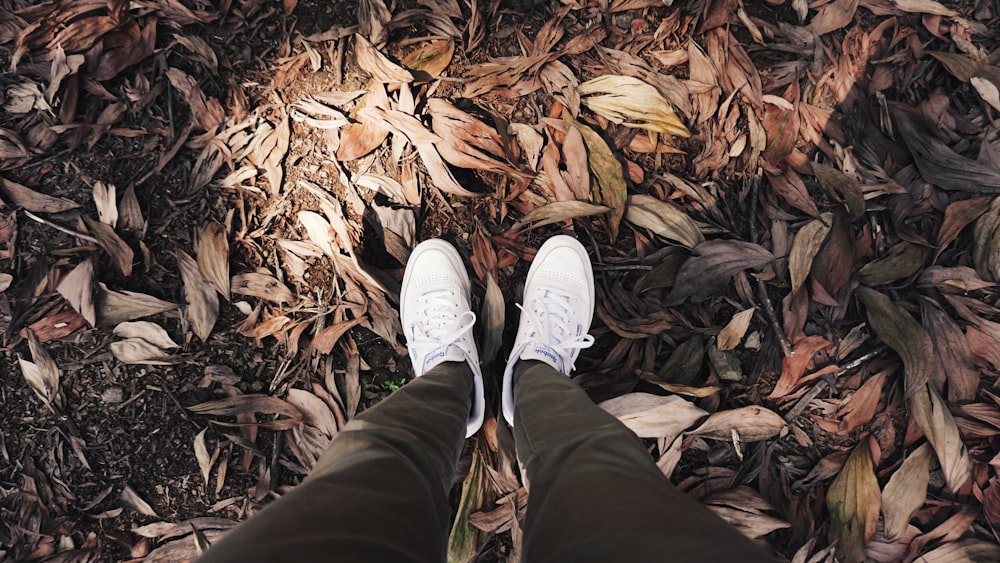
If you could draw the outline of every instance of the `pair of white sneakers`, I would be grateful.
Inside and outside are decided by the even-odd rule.
[[[594,340],[588,333],[594,312],[594,281],[590,259],[582,245],[572,237],[561,235],[548,239],[538,251],[527,275],[517,335],[503,375],[502,413],[512,427],[514,414],[513,373],[515,364],[521,360],[538,360],[569,376],[581,349],[591,346]],[[474,376],[473,406],[467,426],[467,436],[472,436],[482,425],[485,412],[484,387],[478,352],[472,333],[477,315],[471,310],[471,283],[459,253],[447,241],[432,239],[419,244],[411,254],[406,267],[400,295],[400,316],[415,374],[418,378],[432,368],[446,361],[467,362]]]

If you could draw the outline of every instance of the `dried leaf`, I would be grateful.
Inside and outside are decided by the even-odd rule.
[[[726,287],[734,274],[749,269],[762,267],[775,259],[771,253],[758,245],[737,240],[708,240],[693,248],[693,256],[684,262],[677,276],[673,290],[665,299],[665,306],[675,306],[690,298],[694,302],[701,302]]]
[[[921,310],[923,323],[934,345],[935,359],[935,384],[940,386],[946,379],[948,384],[948,400],[963,403],[975,399],[981,376],[975,366],[967,338],[957,323],[935,303],[928,300],[921,300]]]
[[[845,27],[851,23],[859,5],[859,0],[836,0],[822,6],[813,18],[808,27],[815,34],[821,36]],[[932,0],[918,0],[921,1],[934,1]],[[905,1],[915,1],[913,0],[902,0]]]
[[[871,286],[888,284],[911,277],[923,268],[929,255],[929,250],[922,246],[903,241],[890,248],[888,253],[864,265],[858,273],[858,278],[863,284]]]
[[[283,283],[269,275],[251,272],[236,275],[231,279],[231,293],[257,297],[278,304],[291,304],[295,302],[295,296]]]
[[[117,267],[122,274],[127,277],[131,275],[134,254],[132,250],[119,235],[115,232],[113,228],[103,223],[94,221],[85,215],[82,219],[97,241],[99,246],[109,254]]]
[[[211,132],[225,120],[226,114],[218,100],[213,97],[207,97],[193,77],[176,68],[169,68],[166,72],[167,77],[173,87],[179,92],[190,107],[193,116],[202,130]]]
[[[130,338],[125,340],[112,342],[109,346],[114,357],[123,363],[128,364],[159,365],[169,365],[177,362],[178,358],[168,353],[159,347],[141,338]]]
[[[670,442],[688,428],[700,420],[708,413],[689,402],[677,396],[663,396],[644,393],[630,393],[610,399],[599,404],[600,407],[617,418],[638,436],[644,438],[663,438]]]
[[[903,361],[905,374],[904,387],[906,396],[910,397],[921,390],[930,378],[934,366],[933,344],[928,334],[905,309],[895,304],[885,295],[872,289],[861,286],[854,290],[865,307],[869,324],[877,336],[890,347],[897,352]]]
[[[976,269],[985,280],[1000,281],[1000,196],[993,199],[989,207],[976,221],[973,233],[974,237],[972,253]]]
[[[505,303],[503,295],[493,275],[486,273],[486,289],[478,319],[481,324],[481,337],[479,341],[481,362],[486,365],[493,360],[502,345],[502,335],[505,324]]]
[[[625,219],[633,224],[647,229],[667,239],[678,242],[689,248],[693,248],[705,240],[703,234],[688,214],[675,205],[644,194],[635,194],[628,197],[628,206]]]
[[[579,88],[579,82],[571,68],[558,60],[554,60],[542,67],[539,77],[544,90],[547,94],[560,101],[574,118],[578,117],[581,103]]]
[[[624,215],[628,194],[621,164],[615,157],[611,149],[600,135],[587,126],[576,122],[570,124],[580,130],[587,149],[589,166],[593,177],[592,188],[593,195],[591,200],[611,208],[608,217],[612,242],[616,241],[620,222]]]
[[[487,468],[478,449],[473,452],[471,467],[462,485],[462,492],[456,514],[448,539],[448,562],[470,561],[474,560],[488,537],[486,533],[472,525],[470,521],[471,515],[480,511],[486,507],[488,501],[485,493],[488,489],[487,480]]]
[[[764,155],[767,161],[773,166],[777,166],[793,152],[798,137],[800,120],[799,113],[795,108],[799,102],[799,88],[797,80],[793,80],[786,90],[781,98],[767,98],[764,108],[764,113],[761,124],[766,132],[766,147]],[[793,108],[788,110],[786,104],[790,104]]]
[[[100,289],[97,295],[97,325],[102,326],[112,326],[122,322],[170,311],[177,308],[177,304],[161,300],[146,294],[124,290],[122,291],[110,290],[103,284],[99,284]]]
[[[552,167],[548,161],[544,162],[546,176],[552,181],[552,175],[558,174],[565,181],[565,185],[571,193],[565,193],[565,188],[557,184],[551,187],[558,201],[578,200],[583,201],[589,201],[591,196],[591,188],[588,153],[580,129],[571,126],[566,132],[562,147],[562,159],[565,164],[565,173],[560,172],[555,164],[556,159],[552,159]],[[556,149],[554,143],[545,148],[555,154]]]
[[[137,321],[135,322],[124,322],[117,325],[114,330],[114,335],[123,338],[132,338],[141,339],[153,345],[165,350],[181,347],[172,340],[166,330],[159,325],[148,321]]]
[[[991,198],[979,197],[952,202],[945,210],[943,222],[938,232],[936,245],[942,250],[956,240],[963,229],[978,218],[990,208]]]
[[[929,480],[929,466],[932,450],[928,444],[923,444],[907,456],[900,467],[894,473],[883,490],[882,512],[885,524],[885,536],[891,540],[897,540],[904,535],[914,514],[924,504]]]
[[[78,313],[93,327],[97,325],[97,317],[94,300],[95,279],[92,260],[87,258],[66,275],[56,289],[72,307]]]
[[[934,136],[918,127],[906,111],[897,109],[893,114],[902,137],[913,156],[915,164],[924,180],[943,189],[975,193],[1000,193],[1000,171],[978,161],[960,155]]]
[[[543,226],[568,220],[608,212],[610,208],[600,205],[595,205],[578,201],[562,201],[550,203],[532,210],[511,227],[510,232],[526,231]]]
[[[838,169],[813,161],[810,165],[821,187],[832,197],[841,198],[847,207],[851,220],[856,220],[862,217],[866,208],[863,192],[857,181]]]
[[[230,282],[229,269],[229,245],[225,227],[216,221],[209,221],[201,230],[197,239],[196,261],[201,273],[228,302],[229,299]]]
[[[833,218],[833,213],[823,213],[821,218],[810,221],[797,232],[789,254],[788,267],[791,279],[793,293],[798,291],[803,285],[811,270],[814,258],[818,253],[830,230]]]
[[[120,498],[123,504],[132,510],[148,516],[158,517],[157,513],[153,510],[151,506],[134,491],[130,486],[126,485],[123,490]]]
[[[210,282],[203,277],[194,259],[183,251],[178,249],[175,253],[183,284],[183,290],[185,305],[183,312],[193,331],[201,340],[206,341],[210,335],[217,319],[219,310],[219,303],[216,291]]]
[[[234,396],[223,399],[205,402],[189,407],[187,409],[197,414],[224,416],[231,416],[254,413],[261,414],[276,414],[285,416],[295,423],[300,423],[303,419],[302,414],[297,408],[285,401],[278,398],[259,394],[247,394]]]
[[[355,34],[355,55],[358,66],[370,75],[374,81],[390,84],[413,83],[413,75],[408,71],[390,60],[384,55],[370,42],[360,34]]]
[[[747,406],[735,409],[720,411],[712,414],[700,425],[687,434],[708,438],[727,441],[732,439],[734,430],[738,433],[741,440],[746,442],[766,440],[776,436],[787,426],[783,418],[771,410],[758,406]]]
[[[971,538],[945,543],[933,550],[924,554],[917,560],[921,563],[951,563],[959,561],[978,562],[987,562],[1000,560],[1000,547],[994,543]]]
[[[377,45],[383,44],[386,40],[389,29],[388,27],[392,17],[383,0],[359,0],[357,6],[359,33],[363,36],[368,38],[373,43]],[[286,12],[291,14],[291,10]]]
[[[352,328],[365,320],[364,316],[336,323],[321,330],[312,341],[312,347],[322,354],[329,354],[340,339],[345,334]]]
[[[893,5],[906,12],[915,13],[924,13],[950,17],[958,15],[952,10],[947,8],[935,0],[892,0]]]
[[[401,61],[403,65],[413,71],[423,72],[431,79],[436,79],[446,70],[451,63],[454,53],[455,46],[453,38],[432,40],[407,54]]]
[[[864,439],[853,450],[842,470],[831,484],[826,497],[827,506],[832,519],[830,534],[834,540],[838,540],[837,551],[842,560],[849,562],[860,562],[864,560],[865,549],[876,530],[881,503],[881,497],[877,479],[874,473],[869,439]]]
[[[389,129],[383,125],[381,120],[365,116],[360,110],[364,108],[389,107],[388,97],[383,84],[379,82],[369,83],[369,90],[358,105],[357,118],[359,123],[350,123],[340,128],[340,145],[337,149],[337,160],[348,161],[360,158],[370,153],[383,143],[388,135]]]
[[[690,137],[690,132],[676,114],[671,105],[654,87],[639,79],[627,76],[615,75],[604,75],[579,85],[577,90],[582,95],[581,102],[593,111],[615,123],[681,137]]]
[[[801,177],[792,170],[780,171],[765,171],[770,187],[791,206],[804,212],[813,217],[820,218],[820,213],[815,203]]]
[[[116,225],[118,220],[118,212],[116,191],[116,187],[112,184],[108,184],[98,181],[93,185],[93,197],[98,213],[99,220],[113,229]]]
[[[907,403],[911,417],[927,438],[934,450],[949,489],[953,492],[958,492],[971,475],[971,462],[966,448],[953,417],[933,386],[924,384],[918,391],[909,396]]]
[[[61,371],[46,349],[41,346],[33,331],[27,330],[29,348],[33,362],[22,359],[18,355],[18,360],[23,376],[28,384],[38,397],[47,405],[60,402],[61,391],[60,386]]]
[[[0,177],[0,187],[14,205],[35,213],[59,213],[78,208],[79,204],[66,199],[51,196],[37,192],[9,179]]]
[[[209,477],[212,465],[212,459],[207,449],[205,441],[205,436],[207,429],[206,427],[195,436],[193,444],[195,455],[206,486],[209,484]]]
[[[733,316],[727,325],[721,329],[717,337],[717,347],[721,350],[731,350],[736,348],[742,340],[748,329],[757,307],[754,307],[737,313]]]

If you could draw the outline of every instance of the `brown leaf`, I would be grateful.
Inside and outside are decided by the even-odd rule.
[[[736,348],[742,340],[757,308],[753,307],[734,314],[726,326],[721,329],[717,337],[717,347],[721,350],[731,350]]]
[[[506,161],[500,137],[496,130],[441,98],[432,98],[426,103],[427,113],[432,117],[432,130],[440,138],[434,145],[443,158],[451,164],[460,168],[496,171],[502,172],[514,178],[523,179],[527,176]]]
[[[816,162],[811,162],[810,165],[819,184],[832,197],[842,199],[848,211],[851,220],[857,220],[864,214],[866,207],[863,193],[859,184],[854,178],[835,168]]]
[[[592,175],[592,201],[602,204],[611,209],[608,218],[612,243],[616,240],[620,223],[624,215],[628,194],[621,163],[616,159],[611,149],[600,135],[585,125],[571,120],[568,116],[564,116],[582,135],[588,154],[588,162]]]
[[[971,463],[966,448],[953,417],[933,386],[925,384],[916,392],[909,396],[907,404],[912,419],[924,434],[934,449],[949,489],[953,492],[958,492],[971,475]]]
[[[66,275],[58,285],[57,290],[72,307],[78,313],[93,327],[97,325],[97,318],[94,300],[95,280],[92,260],[87,258]]]
[[[179,348],[179,345],[174,342],[164,328],[154,323],[146,321],[139,321],[135,322],[124,322],[117,325],[113,331],[114,335],[122,338],[133,339],[141,339],[157,347],[165,350]]]
[[[824,213],[821,218],[810,221],[797,232],[790,251],[788,261],[788,267],[791,280],[792,293],[796,292],[802,287],[812,268],[813,261],[825,241],[830,230],[833,218],[833,213]]]
[[[512,226],[510,232],[528,231],[539,227],[572,219],[594,215],[607,212],[610,208],[600,205],[595,205],[578,201],[562,201],[551,203],[534,209]]]
[[[830,349],[833,345],[826,338],[816,335],[804,336],[794,340],[793,354],[782,358],[781,369],[781,374],[768,398],[780,398],[785,396],[803,383],[806,371],[814,367],[813,359],[816,353]],[[810,379],[815,378],[817,374],[810,375]]]
[[[383,0],[360,0],[357,4],[357,12],[358,16],[359,32],[362,36],[366,37],[373,43],[377,45],[383,44],[387,40],[388,26],[392,17]],[[291,14],[291,11],[286,12]]]
[[[221,416],[233,416],[241,414],[274,414],[286,416],[293,422],[300,423],[304,420],[300,410],[287,402],[278,398],[260,394],[245,394],[212,401],[204,402],[187,408],[194,413]]]
[[[665,306],[675,306],[689,298],[696,303],[703,301],[726,287],[734,274],[749,269],[758,268],[774,260],[774,256],[765,249],[755,244],[734,240],[710,240],[701,243],[693,249],[693,256],[684,262],[677,276],[673,290],[665,299]]]
[[[550,166],[546,163],[545,175],[557,174],[561,176],[571,193],[566,195],[560,186],[553,186],[557,201],[566,201],[574,199],[582,201],[589,201],[591,197],[591,188],[589,162],[586,146],[579,129],[571,127],[567,130],[562,147],[562,155],[566,171],[563,173],[558,170],[557,166]],[[548,148],[555,150],[554,144],[550,144]]]
[[[190,107],[192,114],[203,131],[212,131],[225,120],[225,112],[218,100],[213,97],[207,97],[195,79],[177,68],[169,68],[166,72],[167,77],[174,88],[179,92]]]
[[[858,278],[861,283],[870,286],[890,284],[897,281],[906,279],[914,275],[923,268],[930,253],[927,248],[903,240],[890,248],[887,254],[865,264],[858,273]]]
[[[345,334],[352,328],[365,320],[364,316],[336,323],[326,327],[320,331],[312,341],[312,347],[322,354],[329,354],[340,339]]]
[[[664,438],[669,444],[682,432],[690,427],[707,415],[708,413],[689,402],[677,396],[662,396],[643,393],[628,393],[600,403],[600,407],[617,418],[638,436],[644,438]]]
[[[381,120],[374,119],[357,112],[358,123],[350,123],[340,128],[340,145],[337,150],[337,160],[348,161],[360,158],[370,153],[383,143],[388,135],[389,129],[383,125]],[[369,85],[369,90],[358,104],[358,109],[369,107],[388,107],[389,103],[384,84],[375,82]]]
[[[112,184],[107,185],[102,182],[96,181],[93,187],[93,197],[98,213],[98,217],[101,222],[114,229],[118,220],[118,212],[116,191],[116,187]]]
[[[581,102],[593,111],[615,123],[679,137],[690,137],[690,132],[677,115],[669,102],[652,86],[637,78],[619,75],[603,75],[581,84],[577,89],[582,97]]]
[[[158,517],[157,513],[153,510],[151,506],[134,491],[130,486],[126,485],[123,490],[120,498],[123,504],[132,510],[148,516]]]
[[[709,509],[738,530],[741,534],[752,539],[758,539],[774,531],[791,527],[789,523],[766,513],[775,510],[772,506],[760,497],[759,493],[748,487],[743,486],[723,491],[718,491],[701,500]]]
[[[291,304],[295,302],[295,296],[285,285],[272,276],[258,273],[251,272],[236,275],[231,280],[231,290],[234,294],[253,296],[278,304]]]
[[[881,497],[877,479],[874,473],[869,439],[865,439],[854,448],[843,469],[831,484],[826,497],[826,503],[832,519],[830,533],[833,540],[838,540],[837,551],[842,560],[849,562],[860,562],[864,560],[865,549],[876,530],[881,503]]]
[[[762,125],[767,135],[766,149],[764,154],[767,161],[773,166],[778,166],[793,152],[799,133],[799,114],[796,107],[799,102],[799,89],[797,80],[793,80],[784,93],[782,98],[771,98],[765,99],[764,113],[762,121]],[[787,102],[791,107],[787,108],[783,102]]]
[[[111,351],[115,358],[126,364],[159,365],[166,365],[177,363],[179,359],[165,351],[161,348],[141,338],[129,338],[125,340],[113,342],[109,345]]]
[[[410,70],[425,73],[427,78],[436,79],[446,70],[451,63],[455,48],[454,39],[436,39],[424,44],[407,54],[400,62]]]
[[[732,431],[735,430],[739,435],[740,439],[746,442],[766,440],[776,436],[787,426],[783,418],[771,410],[758,406],[747,406],[740,408],[720,411],[712,414],[696,428],[686,434],[708,438],[727,441],[732,440]]]
[[[499,350],[502,344],[502,335],[505,324],[505,303],[503,295],[493,275],[486,274],[486,289],[478,318],[481,328],[481,337],[479,341],[480,356],[481,362],[485,364],[491,362]]]
[[[0,177],[0,187],[14,205],[35,213],[59,213],[78,208],[79,204],[66,199],[51,196],[37,192],[9,179]]]
[[[964,228],[981,216],[990,206],[991,199],[986,197],[977,197],[950,203],[945,210],[943,222],[938,232],[936,244],[939,248],[939,252],[956,240]]]
[[[912,452],[890,478],[883,491],[882,511],[885,524],[885,534],[888,539],[895,540],[902,537],[908,528],[910,520],[925,501],[929,479],[929,463],[932,451],[931,447],[925,443]]]
[[[960,191],[974,193],[1000,193],[1000,171],[978,161],[960,155],[928,132],[919,127],[905,110],[897,108],[893,113],[899,132],[913,156],[915,164],[924,180],[946,190]]]
[[[818,11],[809,24],[808,29],[817,35],[821,36],[845,27],[853,21],[855,13],[859,5],[859,0],[835,0],[820,7]]]
[[[356,61],[359,67],[370,75],[374,81],[389,84],[413,83],[414,76],[408,70],[391,61],[363,36],[355,33],[355,51]]]
[[[577,90],[579,82],[571,68],[558,60],[554,60],[543,66],[539,74],[539,78],[543,88],[548,95],[560,101],[574,118],[578,117],[581,103],[580,94]]]
[[[28,384],[38,397],[47,405],[61,402],[61,395],[60,384],[61,372],[56,363],[46,349],[41,345],[33,332],[27,330],[29,348],[33,362],[25,360],[18,356],[18,360],[23,376]]]
[[[870,326],[877,336],[890,347],[897,352],[903,361],[905,374],[904,387],[906,396],[909,397],[920,391],[929,380],[932,372],[934,363],[933,344],[928,334],[905,309],[894,303],[884,294],[869,288],[861,286],[854,290],[865,307]]]
[[[208,428],[205,428],[195,436],[193,444],[194,452],[206,486],[209,484],[209,477],[212,465],[214,460],[208,452],[205,441],[205,434]]]
[[[771,188],[791,206],[804,212],[813,217],[820,218],[820,213],[815,203],[801,177],[792,170],[781,171],[777,170],[769,170],[765,172]]]
[[[841,418],[837,431],[842,434],[849,434],[862,425],[869,423],[876,414],[884,385],[887,376],[886,372],[882,371],[868,378],[861,387],[842,403],[837,413]]]
[[[176,304],[161,300],[146,294],[124,290],[120,291],[110,290],[103,284],[99,284],[96,302],[97,322],[98,326],[112,326],[121,322],[154,315],[172,310],[179,306]]]
[[[957,323],[935,303],[929,300],[921,299],[921,309],[923,324],[933,342],[935,354],[935,384],[939,386],[947,380],[949,401],[958,402],[970,401],[974,399],[980,382],[980,373],[975,367],[971,351],[966,337]]]
[[[82,219],[96,239],[100,247],[104,249],[113,260],[118,269],[123,275],[127,277],[131,275],[134,256],[133,251],[115,231],[112,227],[84,216]]]
[[[219,310],[219,303],[216,291],[210,282],[203,277],[194,259],[183,251],[178,249],[175,253],[183,284],[183,290],[185,305],[183,312],[193,331],[201,340],[206,341],[211,333],[217,319]]]
[[[995,561],[1000,560],[1000,547],[994,543],[972,538],[969,538],[946,543],[922,555],[918,560],[922,563],[952,563],[958,561]]]
[[[628,197],[628,206],[625,219],[633,224],[647,229],[667,239],[678,242],[689,248],[694,248],[705,240],[704,235],[687,213],[675,205],[644,194],[635,194]]]
[[[202,274],[228,302],[229,299],[230,282],[229,269],[229,245],[225,227],[216,221],[208,221],[197,236],[197,264]]]
[[[1000,281],[1000,197],[993,199],[988,209],[976,220],[973,233],[974,237],[972,250],[974,266],[983,278],[994,281]]]

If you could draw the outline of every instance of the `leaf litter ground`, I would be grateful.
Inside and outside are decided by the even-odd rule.
[[[419,240],[441,236],[458,245],[473,271],[485,370],[499,377],[519,286],[535,248],[551,233],[572,232],[591,250],[599,285],[594,348],[583,352],[575,378],[593,397],[646,440],[654,460],[673,481],[781,558],[805,561],[997,559],[1000,492],[996,462],[1000,399],[993,389],[1000,364],[1000,318],[994,283],[1000,275],[1000,141],[995,124],[1000,105],[996,6],[988,2],[955,5],[928,0],[845,0],[749,4],[726,0],[667,7],[660,0],[358,3],[163,0],[59,1],[11,3],[0,12],[0,105],[0,329],[4,329],[0,439],[0,553],[15,560],[184,560],[300,481],[344,423],[405,382],[409,370],[394,305],[408,250]],[[481,434],[468,442],[454,492],[456,519],[449,547],[453,560],[518,560],[525,502],[509,432],[490,415]]]

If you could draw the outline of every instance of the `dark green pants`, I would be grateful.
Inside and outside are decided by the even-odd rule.
[[[460,364],[443,364],[413,381],[345,426],[303,484],[233,530],[199,560],[203,563],[259,561],[416,562],[444,562],[450,523],[448,496],[462,444],[471,400]],[[530,488],[523,551],[526,562],[763,561],[772,560],[747,539],[692,498],[676,490],[660,472],[638,438],[613,417],[592,403],[583,391],[563,375],[544,365],[527,370],[515,387],[516,415],[514,432],[518,456],[525,469]]]

